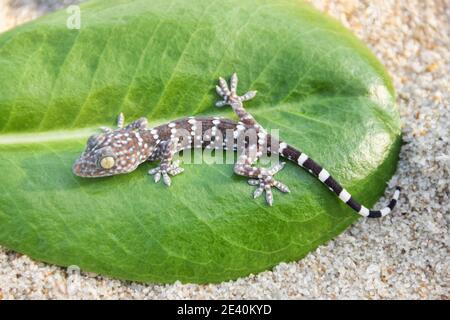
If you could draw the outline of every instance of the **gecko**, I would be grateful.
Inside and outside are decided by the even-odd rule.
[[[289,187],[273,177],[285,166],[286,162],[279,162],[268,168],[257,165],[260,158],[265,154],[276,154],[296,164],[306,170],[321,182],[343,202],[362,216],[372,218],[383,217],[392,211],[399,198],[400,188],[396,188],[393,196],[388,205],[380,210],[371,210],[361,204],[343,187],[332,177],[330,173],[305,153],[285,142],[270,135],[243,106],[243,102],[250,100],[256,96],[257,91],[250,91],[240,96],[237,92],[238,78],[235,72],[228,83],[221,77],[216,88],[217,93],[223,99],[216,103],[217,107],[230,106],[239,119],[239,121],[218,117],[187,117],[154,127],[149,127],[147,119],[143,117],[125,126],[123,113],[119,115],[116,129],[101,127],[101,133],[90,136],[84,151],[74,164],[72,170],[75,175],[90,178],[110,176],[131,172],[144,162],[160,161],[158,165],[147,173],[154,176],[155,182],[163,181],[167,186],[171,186],[171,176],[176,176],[185,170],[179,166],[179,161],[174,161],[174,156],[180,152],[187,149],[208,148],[239,151],[234,167],[235,174],[249,178],[248,183],[256,188],[253,194],[254,199],[265,193],[265,198],[268,205],[273,206],[273,187],[284,193],[290,193]],[[245,133],[251,130],[257,139],[242,139]],[[226,133],[231,133],[233,137],[223,139]],[[182,140],[179,132],[185,133]]]

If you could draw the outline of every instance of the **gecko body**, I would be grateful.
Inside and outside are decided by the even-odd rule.
[[[385,216],[392,211],[399,197],[400,188],[396,189],[389,205],[380,210],[371,210],[362,205],[323,168],[306,154],[283,141],[273,137],[243,108],[243,102],[251,99],[256,95],[256,91],[250,91],[240,97],[237,93],[238,77],[233,73],[229,85],[221,77],[215,91],[224,99],[215,104],[219,107],[230,106],[239,118],[240,122],[218,117],[191,117],[179,119],[150,129],[146,118],[141,118],[124,127],[124,115],[119,116],[117,129],[102,128],[102,133],[90,136],[85,150],[73,166],[74,175],[84,177],[103,177],[131,172],[144,162],[160,161],[159,165],[149,171],[157,183],[161,178],[166,185],[171,185],[171,177],[179,174],[184,171],[173,158],[178,152],[189,149],[221,149],[238,151],[238,157],[234,167],[234,173],[250,178],[249,184],[255,186],[254,197],[258,197],[264,193],[268,204],[273,205],[272,187],[286,193],[290,192],[289,188],[273,177],[284,167],[285,162],[277,163],[269,168],[256,166],[257,161],[265,154],[275,154],[295,163],[309,172],[325,185],[345,203],[360,215],[373,218]]]

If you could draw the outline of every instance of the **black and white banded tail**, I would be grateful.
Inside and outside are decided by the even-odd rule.
[[[392,211],[396,204],[400,194],[400,187],[397,187],[389,204],[381,210],[371,210],[362,205],[354,199],[348,191],[344,188],[331,176],[327,170],[323,168],[308,156],[304,153],[288,145],[282,150],[281,154],[285,157],[295,162],[300,166],[304,168],[319,179],[324,184],[332,191],[346,204],[362,216],[372,218],[384,217]]]

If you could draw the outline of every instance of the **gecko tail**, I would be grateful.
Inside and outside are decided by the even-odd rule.
[[[290,146],[288,146],[282,150],[281,155],[292,161],[297,163],[301,167],[307,170],[339,197],[339,199],[350,207],[356,212],[362,216],[370,218],[378,218],[383,217],[390,213],[394,208],[399,198],[401,188],[397,187],[391,200],[387,206],[380,210],[371,210],[367,208],[354,199],[348,191],[344,188],[331,176],[327,170],[323,168],[308,156],[304,153]]]
[[[398,185],[395,190],[394,194],[391,200],[387,206],[380,210],[369,210],[369,214],[368,213],[367,217],[372,218],[378,218],[383,217],[390,213],[394,208],[397,203],[400,193],[401,189]],[[368,209],[363,206],[360,206],[366,210],[368,210]]]

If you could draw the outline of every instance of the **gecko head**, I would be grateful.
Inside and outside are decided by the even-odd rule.
[[[133,171],[140,164],[139,154],[137,149],[138,145],[136,136],[131,132],[120,130],[93,135],[88,139],[85,151],[81,155],[74,163],[72,170],[75,175],[82,177],[104,177]]]

